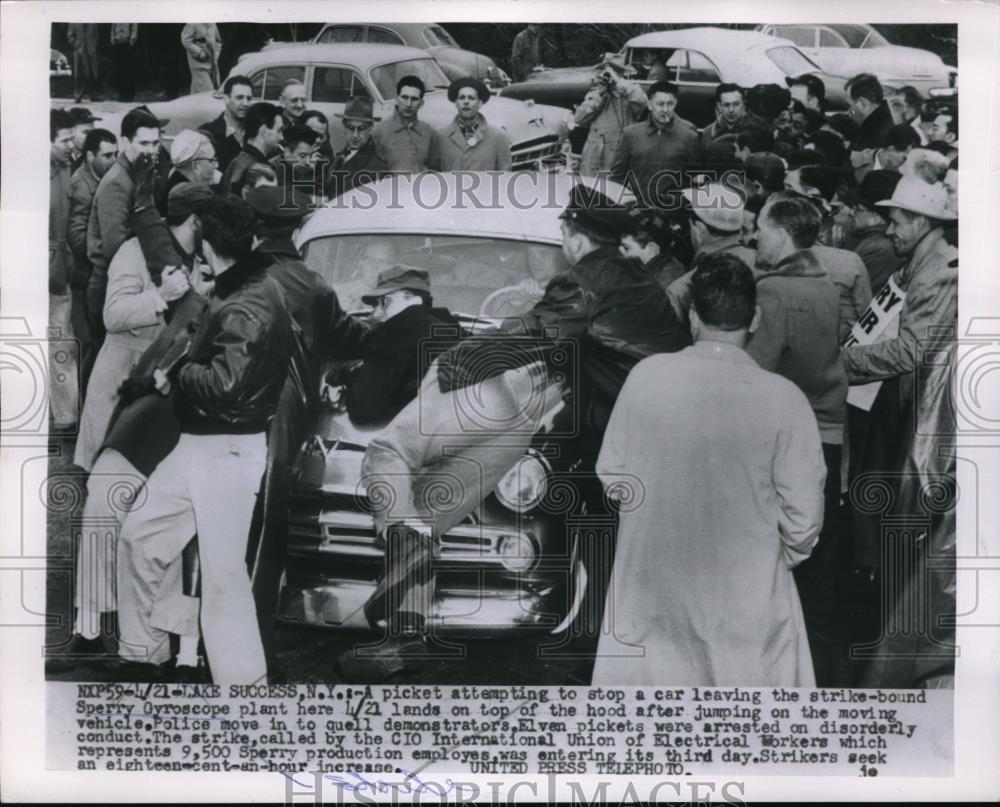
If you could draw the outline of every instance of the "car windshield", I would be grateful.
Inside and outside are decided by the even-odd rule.
[[[818,67],[796,48],[789,46],[772,47],[766,51],[768,58],[788,75],[797,75],[805,72],[818,71]]]
[[[888,44],[876,30],[863,25],[835,24],[829,26],[843,37],[851,48],[862,48],[881,47]]]
[[[472,317],[497,317],[522,315],[536,303],[550,278],[567,268],[560,245],[477,236],[396,234],[322,236],[311,241],[304,247],[306,264],[334,288],[344,309],[350,312],[368,309],[361,297],[375,287],[379,273],[398,264],[415,266],[428,272],[435,305]]]
[[[447,31],[440,26],[436,25],[424,28],[424,36],[428,43],[431,47],[440,46],[459,47],[455,41]]]
[[[404,76],[415,76],[421,79],[425,86],[429,89],[440,87],[446,88],[450,82],[435,60],[429,57],[424,59],[411,59],[378,66],[371,69],[370,76],[383,100],[395,98],[397,81]]]

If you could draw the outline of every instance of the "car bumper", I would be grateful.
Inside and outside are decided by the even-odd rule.
[[[440,538],[440,551],[432,566],[436,583],[426,623],[438,633],[458,635],[489,635],[513,632],[559,632],[572,621],[580,607],[585,578],[582,564],[574,554],[555,558],[538,556],[523,569],[507,568],[498,548],[506,536],[519,535],[537,543],[537,537],[516,526],[489,526],[465,522]],[[277,617],[282,621],[319,627],[350,629],[369,629],[362,610],[384,568],[384,552],[376,539],[371,516],[358,509],[343,508],[344,497],[338,496],[297,507],[294,499],[289,520],[287,560],[279,591]]]

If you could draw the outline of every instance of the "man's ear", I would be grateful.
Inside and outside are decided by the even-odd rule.
[[[762,314],[759,305],[755,305],[755,312],[752,320],[748,329],[748,334],[752,334],[756,332],[760,324]]]

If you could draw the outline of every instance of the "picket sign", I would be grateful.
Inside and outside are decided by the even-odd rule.
[[[906,294],[895,281],[895,276],[890,276],[889,280],[872,300],[866,311],[853,326],[850,334],[843,343],[843,347],[871,344],[895,338],[899,331],[899,315]],[[865,384],[850,386],[847,401],[851,405],[869,412],[881,386],[881,380]]]

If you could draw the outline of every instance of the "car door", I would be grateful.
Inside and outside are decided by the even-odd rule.
[[[249,75],[254,99],[278,103],[282,87],[287,80],[296,79],[307,85],[307,70],[305,65],[286,64],[282,65],[270,65],[253,72]]]
[[[677,82],[680,93],[678,108],[678,114],[701,127],[708,125],[715,118],[715,90],[722,79],[717,67],[705,54],[694,50],[680,49],[673,54],[667,64],[668,68],[677,65]]]

